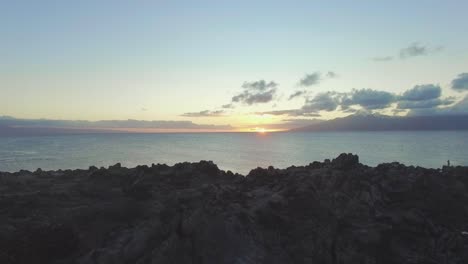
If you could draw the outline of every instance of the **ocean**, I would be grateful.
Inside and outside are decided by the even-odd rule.
[[[132,167],[139,165],[163,163],[170,165],[180,162],[196,162],[202,160],[210,160],[216,163],[220,169],[246,174],[253,168],[273,166],[279,168],[284,168],[294,165],[305,165],[313,162],[335,157],[343,152],[358,154],[362,164],[374,166],[380,163],[397,161],[407,165],[440,168],[450,160],[452,165],[468,165],[468,131],[445,131],[393,132],[334,132],[312,133],[186,133],[162,134],[97,134],[29,137],[0,137],[0,171],[14,172],[22,169],[33,170],[39,168],[46,170],[86,168],[90,166],[105,167],[120,162],[123,166]]]

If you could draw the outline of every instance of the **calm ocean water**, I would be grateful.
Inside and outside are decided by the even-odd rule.
[[[369,165],[375,165],[379,163],[397,161],[405,164],[436,168],[443,166],[449,159],[453,165],[468,165],[468,131],[433,131],[429,132],[338,132],[316,133],[268,133],[264,134],[246,133],[180,134],[124,134],[78,135],[40,137],[0,137],[0,171],[17,171],[21,169],[34,170],[38,168],[47,169],[63,169],[86,168],[92,165],[105,167],[120,162],[125,166],[131,167],[144,164],[161,163],[173,164],[186,161],[212,160],[222,169],[246,174],[251,168],[272,166],[283,168],[293,165],[304,165],[314,161],[322,161],[327,158],[332,158],[343,152],[351,152],[359,155],[362,163]]]

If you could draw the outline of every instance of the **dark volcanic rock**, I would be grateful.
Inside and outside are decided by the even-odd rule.
[[[336,158],[331,161],[333,167],[339,169],[349,169],[359,164],[359,157],[350,153],[348,154],[342,153]]]
[[[88,170],[46,171],[7,173],[0,173],[0,263],[274,263],[468,263],[468,167],[446,167],[442,170],[409,167],[396,163],[382,164],[374,168],[361,165],[356,155],[343,154],[329,162],[314,162],[304,167],[293,167],[283,170],[272,168],[252,170],[246,177],[221,170],[212,162],[181,163],[171,167],[164,165],[140,166],[130,169],[115,165],[107,169],[92,167]]]

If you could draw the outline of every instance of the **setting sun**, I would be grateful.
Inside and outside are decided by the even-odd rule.
[[[255,128],[256,132],[258,133],[262,133],[262,134],[267,132],[265,128]]]

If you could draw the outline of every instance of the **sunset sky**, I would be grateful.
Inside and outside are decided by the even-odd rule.
[[[22,119],[101,120],[190,121],[195,124],[212,125],[205,129],[251,129],[255,128],[284,129],[294,124],[307,123],[307,119],[328,119],[359,113],[377,113],[391,115],[420,115],[468,113],[468,33],[468,1],[199,1],[132,1],[128,0],[32,1],[0,1],[0,116],[10,116]]]

